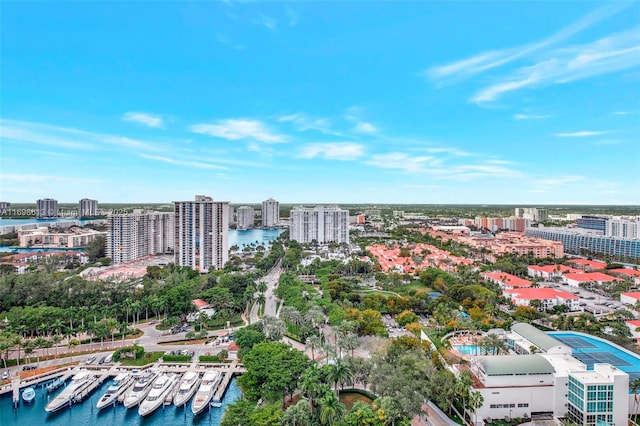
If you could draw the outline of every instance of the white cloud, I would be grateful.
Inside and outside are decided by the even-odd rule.
[[[414,173],[427,171],[429,166],[434,167],[439,167],[441,164],[440,160],[432,156],[410,156],[406,154],[397,152],[390,153],[373,155],[367,164],[386,169],[396,169]]]
[[[581,137],[589,137],[602,135],[606,133],[607,132],[599,131],[588,131],[583,131],[569,132],[555,133],[554,136],[559,137],[568,137],[572,138]]]
[[[637,111],[617,111],[612,113],[615,115],[629,115],[637,113]]]
[[[128,112],[123,115],[122,119],[125,121],[137,123],[144,125],[148,127],[157,128],[164,128],[164,121],[160,116],[154,115],[148,113],[140,112]]]
[[[529,55],[545,48],[566,40],[575,34],[606,18],[619,12],[628,6],[622,4],[613,6],[608,5],[590,13],[580,20],[567,26],[551,36],[542,40],[522,46],[484,52],[450,64],[430,68],[424,74],[434,80],[449,78],[462,79],[502,66]]]
[[[303,113],[297,113],[293,114],[276,117],[277,122],[291,123],[297,131],[307,131],[311,130],[320,132],[326,134],[341,136],[342,134],[332,129],[330,119],[324,118],[312,117]]]
[[[545,119],[550,117],[549,115],[531,114],[516,114],[512,117],[516,120],[534,120]]]
[[[597,76],[640,66],[640,27],[627,31],[618,33],[587,44],[557,49],[547,52],[536,62],[531,65],[520,67],[510,74],[500,79],[500,81],[478,91],[470,100],[477,103],[490,102],[509,92],[531,87],[539,87],[554,84],[560,84]]]
[[[377,132],[377,128],[373,125],[371,123],[365,122],[358,122],[356,125],[355,130],[356,132],[368,134],[372,134]]]
[[[432,153],[444,153],[456,156],[463,157],[473,156],[474,154],[461,150],[457,148],[447,147],[430,147],[432,148],[427,148],[423,149],[427,152]]]
[[[199,161],[191,161],[165,157],[161,156],[156,156],[141,154],[140,157],[152,160],[163,162],[169,164],[189,167],[196,168],[209,169],[228,170],[228,168],[221,166],[203,162]]]
[[[236,119],[227,119],[225,120],[219,120],[214,124],[197,124],[190,127],[191,131],[197,133],[230,140],[234,140],[253,139],[261,142],[270,143],[280,143],[286,141],[286,136],[270,132],[262,122],[256,120]]]
[[[359,144],[347,142],[342,143],[313,143],[305,145],[302,149],[299,156],[302,158],[309,159],[318,157],[330,160],[344,160],[342,161],[354,160],[360,157],[364,154],[364,147]]]
[[[156,145],[146,142],[118,135],[104,134],[91,132],[78,129],[31,122],[4,119],[0,119],[0,133],[4,139],[28,143],[60,147],[58,148],[93,150],[102,148],[106,145],[118,146],[129,149],[134,149],[150,151],[158,151],[159,149]]]
[[[277,25],[278,23],[276,19],[269,16],[261,15],[260,19],[260,23],[267,28],[272,31],[274,31],[277,29]]]

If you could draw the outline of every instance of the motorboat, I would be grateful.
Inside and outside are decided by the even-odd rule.
[[[133,376],[128,372],[117,374],[117,376],[112,381],[104,395],[101,397],[96,406],[99,410],[115,402],[119,395],[121,395],[130,385],[134,381]]]
[[[72,404],[76,395],[89,387],[95,380],[96,376],[83,369],[80,373],[75,374],[70,384],[64,389],[45,406],[45,411],[50,412],[54,412],[59,410]]]
[[[168,394],[173,388],[177,379],[177,375],[174,373],[168,373],[166,374],[162,374],[154,381],[148,394],[144,400],[140,403],[138,411],[139,415],[146,416],[152,413],[164,403],[164,401]]]
[[[138,377],[135,381],[133,385],[125,397],[123,403],[126,408],[130,408],[134,406],[139,404],[147,395],[151,389],[151,386],[155,377],[156,377],[156,373],[151,371],[147,371]]]
[[[189,371],[184,375],[183,379],[180,383],[179,388],[177,392],[174,397],[173,402],[175,406],[179,407],[188,402],[194,394],[198,388],[200,382],[198,373],[194,371]]]
[[[194,415],[196,415],[204,411],[208,406],[222,378],[222,375],[216,371],[205,372],[197,392],[192,402],[191,408]]]
[[[26,388],[22,391],[22,398],[24,402],[28,403],[32,402],[36,395],[35,389],[31,386]]]
[[[66,376],[62,376],[57,378],[45,386],[47,393],[51,393],[58,389],[59,387],[63,386],[66,381]]]

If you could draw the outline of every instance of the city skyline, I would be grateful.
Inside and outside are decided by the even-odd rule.
[[[233,203],[258,202],[272,196],[283,204],[352,203],[405,204],[505,204],[511,205],[640,204],[640,165],[638,85],[640,62],[639,4],[590,2],[526,3],[348,3],[338,10],[329,3],[157,3],[152,9],[146,3],[9,3],[3,4],[1,24],[3,70],[0,127],[0,200],[20,204],[51,197],[63,203],[88,197],[104,202],[168,202],[201,193]]]

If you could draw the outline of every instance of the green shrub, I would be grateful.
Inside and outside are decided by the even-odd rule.
[[[193,358],[189,355],[164,355],[163,357],[163,361],[166,362],[190,362]]]

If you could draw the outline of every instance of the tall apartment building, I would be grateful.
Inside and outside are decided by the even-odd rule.
[[[609,219],[609,216],[583,215],[576,220],[577,227],[585,229],[590,229],[600,231],[604,233],[606,231],[607,223]]]
[[[174,202],[175,226],[175,264],[181,266],[187,266],[206,274],[210,268],[222,269],[228,260],[228,240],[229,206],[228,202],[213,201],[211,197],[197,195],[194,201],[186,201]]]
[[[36,217],[41,218],[53,218],[58,217],[58,201],[54,199],[46,198],[44,199],[38,199],[36,203]]]
[[[97,216],[98,202],[99,201],[85,198],[79,201],[78,214],[78,218]]]
[[[479,228],[487,229],[493,232],[500,230],[509,230],[521,232],[524,232],[526,228],[530,226],[532,221],[531,219],[515,217],[507,218],[497,217],[493,218],[477,216],[474,221],[474,225]]]
[[[107,220],[108,228],[106,243],[106,254],[116,264],[131,262],[150,255],[170,253],[174,250],[174,217],[172,213],[152,212],[145,212],[141,210],[137,210],[130,214],[111,215]]]
[[[616,238],[631,239],[640,239],[640,218],[638,217],[631,218],[619,217],[613,217],[606,221],[605,230],[605,235]]]
[[[299,207],[291,210],[290,217],[290,239],[296,241],[303,243],[308,243],[316,241],[320,244],[331,242],[344,243],[349,243],[348,223],[349,221],[349,212],[336,206],[329,207],[319,206],[311,208]]]
[[[248,206],[242,206],[237,208],[237,229],[246,229],[253,228],[254,224],[255,217],[253,208]]]
[[[280,219],[279,216],[279,202],[272,198],[270,198],[262,202],[262,209],[261,214],[263,227],[272,227],[277,226]]]
[[[548,210],[541,208],[515,208],[514,214],[516,218],[522,218],[531,220],[537,222],[543,222],[548,220]]]

